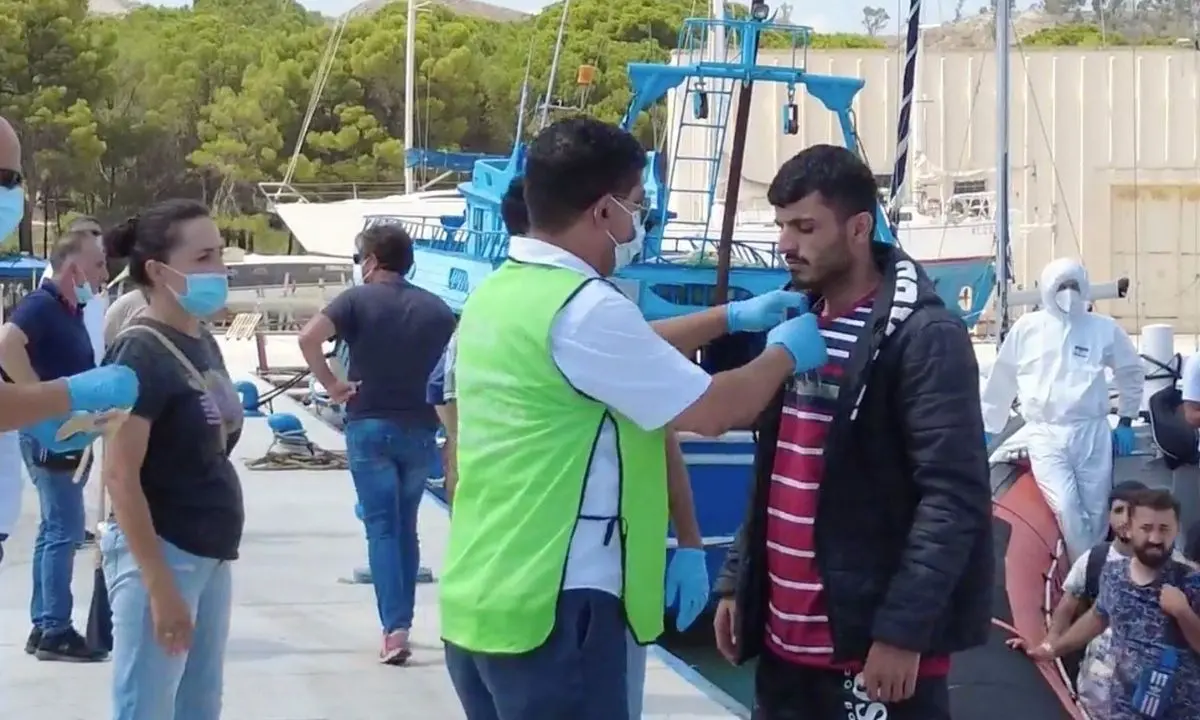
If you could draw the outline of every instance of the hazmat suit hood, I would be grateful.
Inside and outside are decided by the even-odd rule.
[[[1080,262],[1072,259],[1060,258],[1049,263],[1042,272],[1039,285],[1043,310],[1057,317],[1064,319],[1070,315],[1086,312],[1086,306],[1090,298],[1090,286],[1086,270]],[[1079,294],[1071,300],[1072,305],[1069,310],[1062,307],[1065,297],[1059,295],[1059,286],[1068,281],[1074,281],[1078,286]]]

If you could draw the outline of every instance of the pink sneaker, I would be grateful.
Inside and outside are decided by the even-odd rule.
[[[382,646],[379,656],[380,662],[387,665],[403,665],[412,655],[408,642],[408,630],[397,630],[390,633],[384,634]]]

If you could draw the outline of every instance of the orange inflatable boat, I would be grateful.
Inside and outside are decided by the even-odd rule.
[[[1014,637],[1040,643],[1060,596],[1070,565],[1057,522],[1037,486],[1027,460],[993,463],[991,470],[994,545],[996,560],[992,635],[987,645],[955,656],[950,682],[954,717],[972,720],[1050,720],[1067,719],[1088,720],[1073,700],[1073,687],[1080,657],[1049,663],[1033,663],[1023,653],[1009,649],[1004,642]],[[1114,459],[1114,481],[1138,480],[1150,487],[1170,490],[1181,504],[1183,526],[1200,519],[1200,467],[1170,461],[1153,448],[1169,446],[1168,438],[1195,447],[1195,430],[1181,426],[1172,408],[1155,408],[1152,402],[1151,417],[1156,430],[1152,439],[1150,426],[1136,426],[1139,454]],[[1018,447],[1019,419],[1003,433]]]
[[[1042,639],[1050,616],[1061,595],[1061,587],[1070,566],[1055,517],[1046,504],[1026,462],[996,464],[992,469],[993,519],[996,576],[993,598],[993,628],[987,645],[955,656],[950,681],[953,716],[975,720],[1011,720],[1018,717],[1033,720],[1086,719],[1074,702],[1072,685],[1075,663],[1034,663],[1022,653],[1006,647],[1006,641],[1017,636],[1035,641]]]

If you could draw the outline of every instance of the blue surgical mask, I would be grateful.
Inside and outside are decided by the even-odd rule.
[[[174,271],[186,278],[186,286],[183,293],[175,293],[177,300],[185,311],[198,318],[205,319],[224,309],[227,303],[229,288],[228,275],[224,273],[195,273],[185,274]]]
[[[12,188],[0,188],[0,240],[4,239],[17,229],[24,215],[25,209],[25,198],[23,188],[19,186]]]
[[[94,292],[90,284],[85,282],[84,284],[75,287],[76,301],[80,304],[86,304],[94,298]]]

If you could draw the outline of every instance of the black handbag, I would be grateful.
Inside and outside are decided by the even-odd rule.
[[[73,473],[78,469],[84,458],[84,454],[82,450],[63,453],[55,453],[42,449],[34,456],[36,466],[54,472],[69,472]]]
[[[94,573],[94,579],[93,590],[87,623],[86,636],[88,645],[93,648],[111,652],[113,645],[113,632],[112,612],[105,578],[101,564],[97,564]]]

